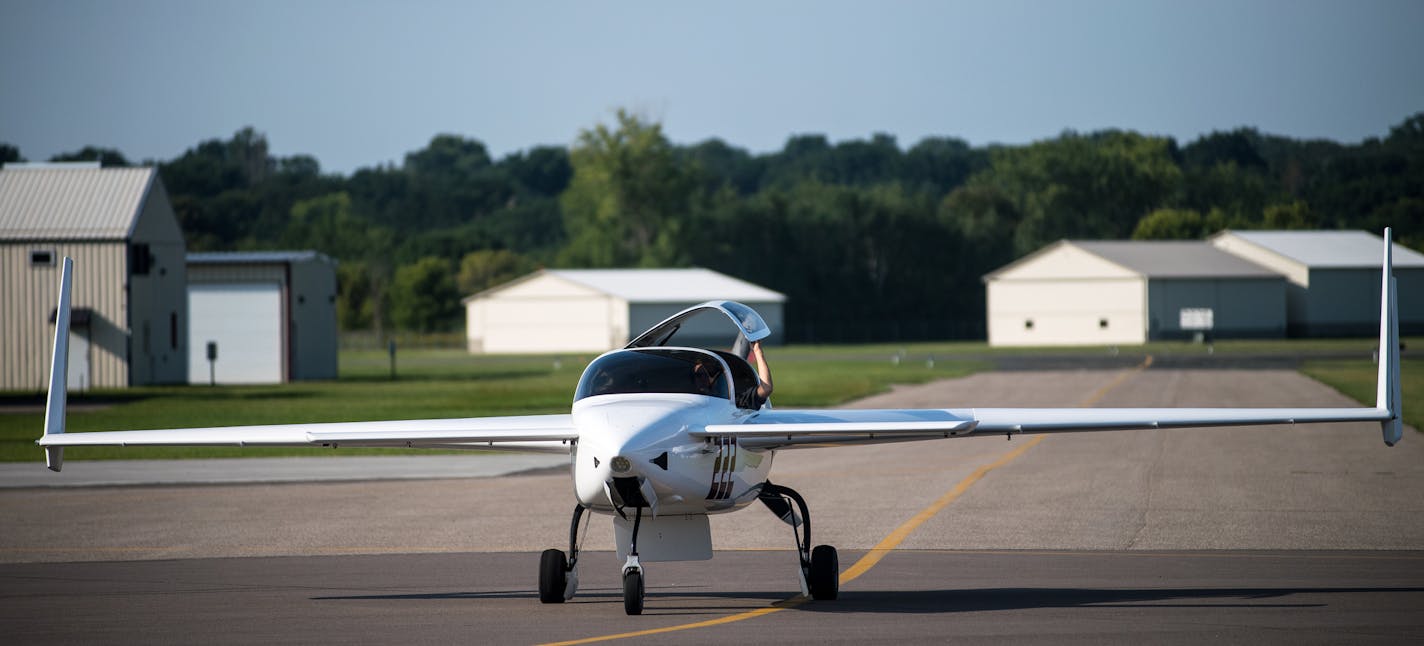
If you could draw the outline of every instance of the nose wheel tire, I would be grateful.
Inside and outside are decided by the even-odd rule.
[[[564,551],[556,549],[547,549],[541,554],[539,580],[539,598],[542,603],[562,603],[565,599],[565,591],[567,583],[566,574],[566,563]]]
[[[835,600],[838,596],[838,580],[839,572],[837,551],[834,547],[827,545],[819,545],[812,550],[807,583],[813,599],[818,600]]]
[[[626,615],[639,615],[643,612],[645,591],[642,572],[638,570],[629,570],[623,575],[623,598]]]

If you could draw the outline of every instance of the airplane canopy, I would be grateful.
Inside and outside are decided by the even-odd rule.
[[[735,335],[730,346],[735,347],[746,343],[759,341],[771,335],[771,330],[759,314],[749,306],[733,301],[724,300],[720,301],[709,301],[686,309],[672,316],[644,332],[626,345],[627,349],[666,346],[671,344],[678,333],[691,318],[719,312],[728,318],[735,326]]]

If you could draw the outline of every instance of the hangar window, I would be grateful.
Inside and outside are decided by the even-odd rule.
[[[1034,327],[1034,323],[1032,319],[1026,319],[1024,323],[1024,328],[1027,330],[1032,330]]]
[[[32,250],[30,253],[30,264],[33,266],[51,266],[55,265],[55,252],[51,250]]]
[[[1100,329],[1107,329],[1109,326],[1109,321],[1105,318],[1101,318],[1098,322]]]

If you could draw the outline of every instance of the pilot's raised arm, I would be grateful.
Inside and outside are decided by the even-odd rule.
[[[748,354],[749,362],[754,365],[758,376],[757,398],[759,402],[765,402],[773,392],[772,376],[761,345],[760,341],[751,342]]]

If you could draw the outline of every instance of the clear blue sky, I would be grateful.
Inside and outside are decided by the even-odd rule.
[[[973,144],[1030,142],[1060,133],[1114,127],[1172,136],[1185,143],[1205,133],[1249,125],[1274,134],[1352,142],[1378,135],[1424,107],[1424,2],[1416,0],[1128,0],[864,2],[791,1],[669,2],[198,0],[0,0],[0,137],[34,161],[89,145],[117,148],[132,159],[170,159],[204,139],[226,138],[247,124],[266,134],[274,154],[314,154],[326,170],[340,172],[400,159],[441,132],[481,139],[496,156],[543,144],[564,145],[623,106],[661,122],[672,141],[689,144],[714,136],[757,153],[780,149],[790,134],[822,133],[837,141],[890,132],[906,148],[927,135],[958,136]]]

